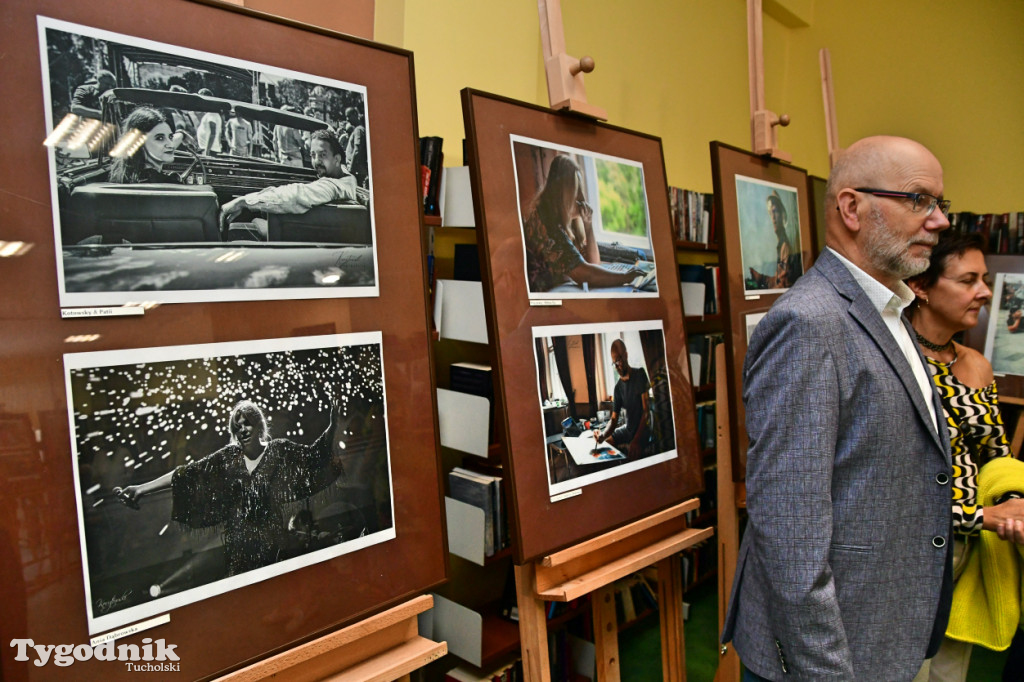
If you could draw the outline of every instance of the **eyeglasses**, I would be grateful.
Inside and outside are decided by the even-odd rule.
[[[932,195],[924,193],[914,193],[876,189],[872,188],[854,188],[855,191],[880,196],[892,198],[905,198],[912,201],[912,211],[917,212],[923,209],[926,217],[930,216],[937,206],[944,215],[948,217],[951,201],[947,199],[941,199]]]

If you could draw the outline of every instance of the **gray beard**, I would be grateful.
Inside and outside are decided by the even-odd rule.
[[[867,240],[865,247],[866,254],[873,266],[881,271],[903,280],[923,272],[928,268],[930,258],[924,257],[919,258],[909,255],[909,248],[912,242],[906,241],[892,231],[880,209],[872,208],[869,215],[874,223],[874,228]]]

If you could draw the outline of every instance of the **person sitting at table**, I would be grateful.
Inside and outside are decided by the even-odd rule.
[[[594,236],[592,224],[593,209],[584,199],[582,174],[576,163],[567,154],[560,154],[552,158],[544,185],[533,202],[524,225],[528,282],[530,292],[545,292],[569,281],[594,287],[608,287],[626,285],[643,272],[633,267],[622,273],[602,266],[597,242]]]
[[[650,385],[646,370],[641,367],[630,367],[628,363],[628,353],[625,345],[621,339],[617,339],[611,343],[610,351],[611,359],[620,378],[614,388],[613,409],[608,423],[604,430],[595,437],[598,443],[606,442],[626,452],[627,456],[632,459],[642,456],[644,448],[649,436],[649,401],[648,392]],[[618,426],[619,419],[623,414],[625,409],[625,424]]]

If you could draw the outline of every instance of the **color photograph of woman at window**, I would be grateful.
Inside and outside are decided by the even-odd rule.
[[[639,166],[518,142],[514,142],[521,222],[524,237],[527,281],[530,294],[587,294],[601,289],[610,295],[657,291],[653,273],[646,200],[644,192],[642,170]]]

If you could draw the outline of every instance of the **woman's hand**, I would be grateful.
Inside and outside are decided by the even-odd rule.
[[[1024,499],[1014,498],[995,505],[985,507],[983,513],[983,529],[996,532],[1000,538],[1017,544],[1024,545]]]
[[[138,500],[140,496],[138,486],[127,486],[123,488],[119,487],[115,487],[112,492],[116,495],[119,502],[128,507],[135,510],[139,510],[140,506]]]
[[[1009,520],[999,523],[997,529],[997,533],[1001,539],[1009,541],[1019,545],[1024,545],[1024,521],[1018,519],[1013,520]]]

